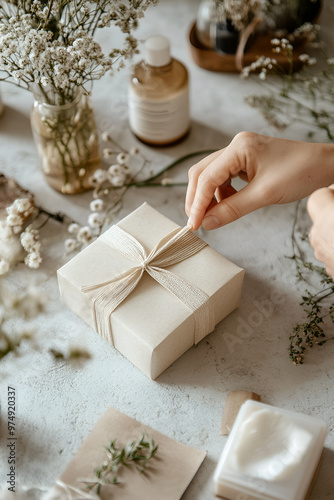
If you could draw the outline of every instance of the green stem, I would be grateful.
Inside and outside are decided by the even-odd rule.
[[[139,187],[145,187],[149,185],[157,185],[155,184],[151,184],[153,180],[157,179],[157,178],[177,165],[193,157],[201,155],[207,155],[212,153],[216,151],[211,149],[209,150],[204,150],[192,152],[185,155],[175,160],[169,164],[156,174],[143,181],[137,181],[131,182],[126,186],[130,187],[134,186]]]

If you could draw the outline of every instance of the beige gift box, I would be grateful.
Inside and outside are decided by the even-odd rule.
[[[112,227],[60,269],[57,274],[62,299],[76,314],[93,327],[137,367],[153,380],[186,351],[213,330],[216,325],[239,305],[244,274],[244,270],[234,264],[206,244],[190,231],[180,227],[145,203],[136,210]],[[152,253],[157,244],[159,249],[152,258]],[[173,255],[178,257],[173,261]]]

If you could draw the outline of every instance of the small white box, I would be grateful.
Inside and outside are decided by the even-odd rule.
[[[249,400],[242,405],[218,464],[214,476],[215,494],[229,500],[304,500],[308,492],[322,453],[326,432],[326,423],[312,417]]]

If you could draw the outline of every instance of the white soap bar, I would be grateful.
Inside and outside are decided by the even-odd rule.
[[[244,497],[248,500],[304,500],[312,480],[322,452],[326,431],[326,426],[322,421],[294,412],[277,408],[254,401],[248,400],[241,408],[216,469],[214,477],[216,495],[221,496],[229,500],[237,500]]]

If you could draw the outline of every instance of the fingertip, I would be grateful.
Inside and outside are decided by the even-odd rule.
[[[194,230],[193,223],[190,215],[187,222],[187,227],[191,229],[192,230]]]
[[[307,201],[307,210],[311,219],[313,222],[319,216],[324,213],[324,210],[329,209],[333,203],[334,206],[334,194],[332,188],[323,187],[323,188],[318,189],[312,193],[309,197]]]

